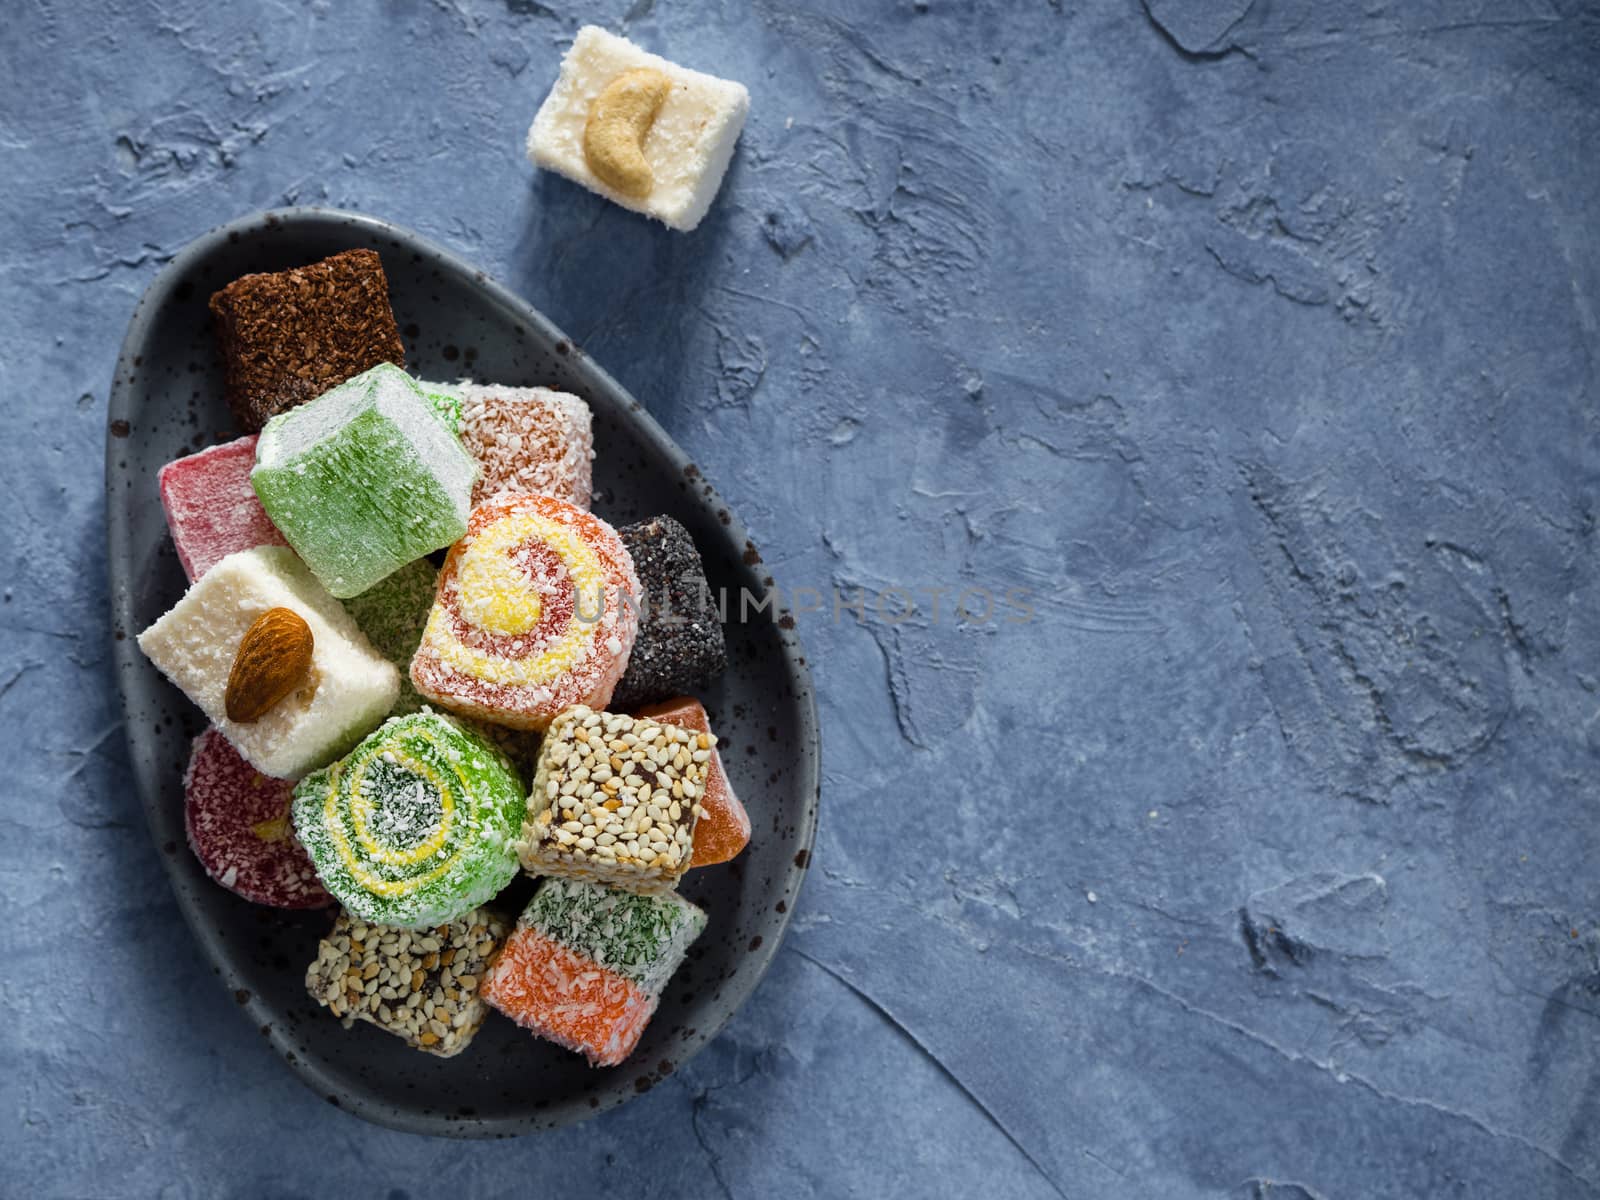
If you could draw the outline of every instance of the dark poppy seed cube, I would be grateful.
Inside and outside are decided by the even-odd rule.
[[[623,709],[692,692],[720,674],[726,668],[726,648],[719,613],[699,554],[687,530],[670,516],[659,516],[617,530],[630,554],[641,586],[641,607],[638,633],[626,669],[613,694],[609,707]]]

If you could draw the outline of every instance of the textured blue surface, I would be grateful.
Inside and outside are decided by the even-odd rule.
[[[1144,0],[924,3],[455,0],[218,5],[207,0],[33,0],[15,7],[0,47],[0,361],[4,374],[0,731],[14,747],[0,849],[4,1188],[26,1195],[312,1196],[537,1193],[1141,1197],[1575,1197],[1600,1193],[1600,572],[1596,572],[1600,16],[1575,0]],[[791,938],[755,999],[713,1047],[636,1103],[588,1125],[532,1141],[455,1145],[371,1129],[305,1091],[238,1015],[189,942],[129,791],[109,661],[99,463],[110,369],[134,297],[185,240],[226,218],[288,201],[348,205],[417,227],[528,295],[644,401],[738,508],[785,586],[920,590],[912,620],[825,611],[801,618],[823,705],[826,763],[822,833]],[[671,234],[526,167],[520,138],[581,16],[752,87],[754,112],[722,199],[694,236]],[[951,604],[962,587],[1029,589],[1032,621],[957,622]]]

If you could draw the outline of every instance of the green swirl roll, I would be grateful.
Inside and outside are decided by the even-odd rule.
[[[512,879],[518,868],[513,844],[525,816],[526,796],[515,769],[499,750],[455,721],[426,709],[419,713],[389,719],[343,759],[304,778],[294,790],[293,821],[326,889],[350,912],[370,922],[419,929],[443,925],[489,900]]]

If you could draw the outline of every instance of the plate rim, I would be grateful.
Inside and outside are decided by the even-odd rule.
[[[595,378],[596,391],[616,397],[646,442],[701,488],[702,501],[716,508],[733,543],[755,548],[746,527],[704,474],[641,403],[540,310],[464,258],[404,226],[360,211],[312,205],[261,209],[212,228],[186,243],[159,271],[137,299],[118,352],[108,401],[104,480],[108,501],[116,499],[112,484],[120,479],[118,425],[129,423],[134,391],[134,358],[154,320],[194,266],[243,233],[298,225],[340,225],[358,235],[390,240],[434,265],[465,277],[551,342],[570,344],[582,370]],[[268,1026],[266,1035],[277,1055],[306,1086],[331,1103],[369,1122],[403,1132],[460,1138],[505,1138],[543,1132],[587,1120],[633,1099],[643,1091],[617,1088],[599,1099],[579,1097],[526,1116],[489,1117],[410,1112],[351,1088],[290,1040],[277,1011],[252,992],[240,1002],[241,1012],[255,1024]],[[713,1025],[697,1031],[674,1058],[675,1071],[716,1038],[759,988],[787,934],[809,868],[820,804],[821,743],[815,691],[796,627],[778,596],[772,623],[798,705],[796,785],[803,804],[796,821],[796,845],[801,848],[774,887],[790,897],[785,911],[777,914],[776,936],[763,939],[744,990]],[[149,665],[137,646],[127,557],[131,552],[133,521],[129,504],[107,503],[108,592],[113,656],[127,750],[135,760],[131,678]],[[225,988],[243,997],[246,980],[236,967],[233,947],[203,919],[200,903],[181,876],[177,856],[161,852],[155,818],[162,795],[151,795],[137,768],[132,773],[150,837],[184,919]]]

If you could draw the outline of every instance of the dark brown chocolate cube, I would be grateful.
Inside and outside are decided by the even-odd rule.
[[[270,417],[316,397],[336,385],[380,363],[405,364],[404,352],[388,297],[387,281],[378,254],[371,250],[351,249],[310,265],[280,272],[244,275],[213,295],[209,301],[226,373],[226,399],[241,430],[258,432]]]

